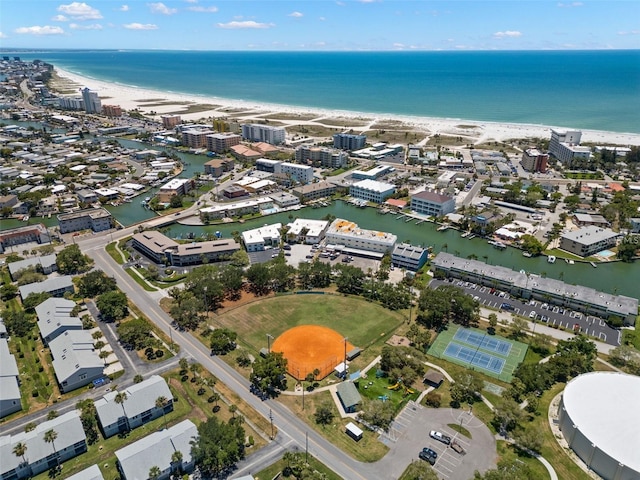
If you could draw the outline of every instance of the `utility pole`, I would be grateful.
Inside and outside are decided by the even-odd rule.
[[[305,434],[305,463],[308,463],[308,431],[306,431]]]
[[[270,353],[270,340],[273,339],[273,336],[268,333],[265,335],[267,336],[268,346],[268,353]]]
[[[271,440],[275,439],[274,438],[274,433],[273,416],[271,408],[269,411],[269,416],[271,427]]]
[[[346,336],[344,339],[344,361],[343,365],[344,369],[343,381],[345,381],[347,376],[347,343],[348,339]]]

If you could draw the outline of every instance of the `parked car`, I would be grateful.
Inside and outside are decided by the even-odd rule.
[[[423,448],[423,451],[419,452],[419,458],[425,461],[429,462],[430,465],[435,465],[436,459],[437,458],[426,453]]]
[[[442,433],[438,431],[430,431],[430,437],[443,443],[447,445],[451,444],[451,437],[447,436]]]
[[[530,320],[531,319],[535,319],[537,314],[536,311],[531,311],[529,315]]]

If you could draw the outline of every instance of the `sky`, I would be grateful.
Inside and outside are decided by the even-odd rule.
[[[353,50],[525,50],[640,49],[640,0],[573,1],[515,0],[428,1],[380,0],[262,0],[254,1],[232,0],[93,0],[81,1],[31,0],[1,0],[0,5],[0,48],[63,49],[252,50]]]

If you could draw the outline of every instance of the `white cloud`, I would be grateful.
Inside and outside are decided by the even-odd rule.
[[[65,22],[69,21],[69,18],[63,15],[57,15],[53,17],[52,16],[51,20],[57,22]]]
[[[198,0],[183,0],[187,3],[189,3],[193,4],[198,3]]]
[[[125,12],[129,11],[130,7],[129,6],[125,4],[126,5],[122,5],[119,9],[120,11]]]
[[[136,30],[154,30],[158,29],[157,25],[152,24],[130,23],[131,24],[127,24],[123,25],[125,29]]]
[[[630,31],[619,31],[617,34],[621,36],[632,35],[640,35],[640,30],[632,30]]]
[[[326,19],[326,18],[322,16],[320,17],[319,18],[320,21],[325,21]]]
[[[103,29],[102,25],[98,24],[82,25],[74,23],[70,23],[72,24],[69,24],[69,28],[75,30],[101,30]]]
[[[64,30],[60,27],[55,26],[42,26],[20,27],[14,31],[19,34],[44,35],[57,35],[64,34]]]
[[[300,18],[304,16],[304,14],[300,12],[296,11],[292,12],[293,13],[288,14],[288,16],[296,18]]]
[[[0,32],[0,39],[4,38],[8,38],[8,36],[2,32]]]
[[[204,7],[206,6],[192,6],[187,8],[190,11],[208,13],[214,13],[218,11],[218,7],[214,6]]]
[[[270,23],[261,23],[253,21],[233,21],[226,23],[218,23],[217,26],[224,29],[266,29],[275,26],[274,24]]]
[[[60,5],[57,9],[57,11],[68,16],[73,18],[75,20],[80,20],[99,19],[103,18],[100,12],[96,9],[83,2],[73,2],[67,5]]]
[[[566,3],[559,3],[556,5],[560,8],[572,8],[579,7],[583,6],[583,3],[578,1],[574,1],[576,2]]]
[[[522,36],[522,33],[519,31],[500,31],[495,33],[492,35],[496,38],[516,38]]]
[[[402,43],[393,43],[392,47],[398,49],[402,49],[406,46]]]
[[[177,13],[177,9],[167,7],[164,3],[160,2],[156,2],[158,3],[149,3],[147,4],[149,7],[152,13],[157,13],[167,15],[171,15]]]

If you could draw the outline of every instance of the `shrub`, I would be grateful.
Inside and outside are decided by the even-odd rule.
[[[42,365],[39,365],[38,370],[39,372],[43,372],[44,368]]]
[[[197,392],[198,395],[204,395],[202,394],[206,393],[206,391],[204,387],[200,387]]]
[[[155,355],[158,359],[159,358],[163,357],[164,353],[164,351],[160,349],[158,349],[157,351],[156,349]]]
[[[187,381],[189,379],[188,375],[182,375],[181,380],[183,382]]]
[[[435,408],[439,408],[441,404],[441,396],[440,394],[433,391],[428,393],[425,397],[425,404],[428,406]]]
[[[39,395],[39,394],[38,390],[34,389],[32,392],[32,397],[38,397]]]

